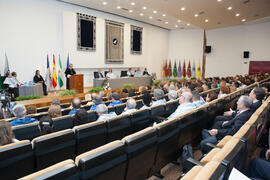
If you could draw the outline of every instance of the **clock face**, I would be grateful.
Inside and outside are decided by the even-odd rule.
[[[118,43],[118,39],[116,38],[114,38],[112,42],[114,44],[112,45],[117,45]]]

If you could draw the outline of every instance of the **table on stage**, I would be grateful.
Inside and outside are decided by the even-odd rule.
[[[146,86],[151,85],[151,82],[152,76],[143,76],[141,77],[129,77],[113,78],[109,78],[108,81],[112,89],[118,89],[123,87],[123,84],[133,84],[135,86]],[[102,87],[102,85],[105,80],[105,78],[100,78],[98,79],[94,79],[93,82],[94,82],[93,84],[95,88],[98,87]]]
[[[35,83],[37,84],[24,86],[19,86],[19,96],[26,96],[37,95],[43,97],[43,88],[41,83]]]

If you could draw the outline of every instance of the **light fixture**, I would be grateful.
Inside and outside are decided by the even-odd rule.
[[[130,13],[134,12],[132,11],[134,10],[129,10]]]
[[[223,0],[218,0],[216,1],[221,2]]]
[[[168,24],[167,20],[165,23],[166,24]]]
[[[178,19],[177,22],[180,23],[182,21]]]
[[[143,16],[145,14],[141,13],[140,12],[140,16]]]
[[[145,10],[148,8],[144,6],[143,5],[142,9]]]
[[[107,5],[107,2],[104,2],[101,4],[106,5]]]
[[[184,11],[185,9],[185,7],[183,7],[182,6],[181,11]]]
[[[242,19],[242,22],[245,22],[246,20],[247,19]]]
[[[121,9],[121,7],[119,6],[117,6],[117,9]]]
[[[226,9],[231,10],[232,10],[232,7],[230,6]]]
[[[198,14],[193,15],[196,17],[198,17]]]
[[[178,28],[178,25],[175,25],[176,28]]]
[[[206,19],[205,18],[205,22],[208,22],[210,20]]]
[[[237,17],[241,15],[238,13],[234,15],[237,16]]]
[[[131,5],[134,6],[136,4],[133,2],[131,2]]]
[[[165,15],[167,14],[162,14],[163,17],[167,16]]]
[[[187,26],[190,26],[190,24],[187,24]]]
[[[155,10],[152,12],[155,14],[158,12]]]
[[[149,19],[152,19],[154,17],[150,16]]]

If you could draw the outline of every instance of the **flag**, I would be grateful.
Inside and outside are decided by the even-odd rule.
[[[190,59],[189,61],[187,71],[187,75],[190,79],[191,75],[191,70]]]
[[[168,70],[167,63],[167,59],[165,62],[165,77],[169,76],[168,75]]]
[[[179,78],[182,77],[182,74],[181,69],[182,71],[181,65],[181,61],[179,60],[178,73],[177,74]]]
[[[4,76],[6,76],[8,72],[10,72],[8,60],[6,52],[5,54],[5,63],[4,72]]]
[[[196,76],[198,80],[201,76],[200,62],[199,60],[198,65],[196,71]]]
[[[186,77],[186,73],[185,60],[184,61],[182,74],[184,78]]]
[[[68,53],[67,60],[67,68],[69,68],[69,55]]]
[[[63,85],[63,78],[62,65],[60,57],[60,54],[59,56],[59,65],[58,78],[58,82],[60,89]]]
[[[190,77],[196,77],[196,68],[195,61],[193,61],[192,70],[192,76]]]
[[[172,75],[172,71],[171,60],[169,60],[168,72],[168,76],[171,77]]]
[[[0,90],[3,89],[2,78],[1,73],[0,76]]]
[[[52,86],[55,88],[57,85],[57,78],[55,64],[55,55],[53,55],[53,69],[52,82]]]
[[[49,58],[47,53],[47,63],[46,78],[45,79],[48,89],[51,87],[51,75],[49,63]]]
[[[162,77],[166,77],[166,72],[165,61],[163,61],[162,72]]]
[[[173,71],[173,76],[176,77],[177,77],[177,65],[175,60]]]

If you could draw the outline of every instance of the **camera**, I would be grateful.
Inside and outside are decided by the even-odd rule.
[[[1,106],[0,106],[3,111],[3,113],[4,113],[6,117],[11,117],[12,115],[10,108],[10,97],[6,91],[7,90],[3,90],[1,91],[0,92],[0,98]]]

